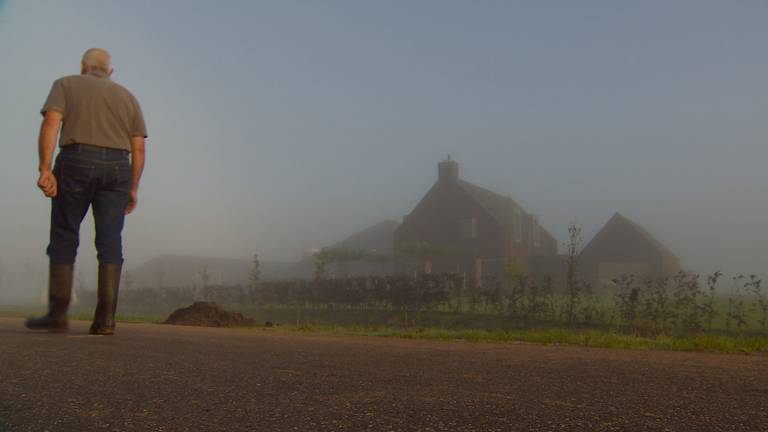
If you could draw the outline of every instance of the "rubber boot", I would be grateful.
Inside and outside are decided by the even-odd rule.
[[[26,328],[33,330],[46,330],[50,332],[67,332],[68,326],[67,311],[70,303],[73,279],[74,268],[74,264],[50,264],[49,269],[49,310],[47,315],[37,318],[29,318],[26,322]]]
[[[90,328],[89,333],[93,335],[113,335],[115,328],[115,315],[117,304],[121,270],[122,264],[100,263],[98,269],[97,305],[94,320]]]

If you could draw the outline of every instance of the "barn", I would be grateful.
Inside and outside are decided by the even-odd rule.
[[[673,252],[654,237],[648,230],[619,213],[615,213],[611,218],[584,248],[579,256],[579,266],[584,277],[595,287],[612,286],[612,280],[624,274],[631,274],[637,277],[663,277],[673,275],[681,270],[679,260]]]

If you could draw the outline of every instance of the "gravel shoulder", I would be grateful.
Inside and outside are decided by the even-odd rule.
[[[220,329],[143,324],[119,324],[116,337],[86,336],[88,322],[74,322],[68,335],[55,335],[25,331],[21,318],[0,318],[0,430],[29,431],[109,430],[144,431],[226,430],[237,431],[530,431],[768,431],[768,357],[757,356],[607,349],[504,343],[449,342],[285,332],[271,329]]]

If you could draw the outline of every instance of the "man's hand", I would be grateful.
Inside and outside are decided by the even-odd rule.
[[[135,208],[137,204],[138,198],[138,190],[133,188],[130,192],[129,197],[129,202],[126,208],[125,213],[125,214],[129,214],[132,213]]]
[[[41,125],[38,143],[39,157],[39,163],[38,170],[40,174],[37,184],[46,197],[52,198],[57,195],[57,180],[51,170],[53,153],[56,145],[56,139],[59,128],[62,122],[63,116],[60,112],[49,110],[44,113],[44,118]]]
[[[53,173],[49,170],[42,170],[40,174],[37,184],[40,189],[46,197],[52,198],[57,195],[57,182],[56,178]]]

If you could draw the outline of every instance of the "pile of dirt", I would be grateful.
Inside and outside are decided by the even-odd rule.
[[[217,327],[255,326],[254,320],[246,317],[239,313],[226,310],[215,303],[209,302],[194,302],[191,306],[179,309],[173,312],[164,323],[167,324],[196,326]]]

